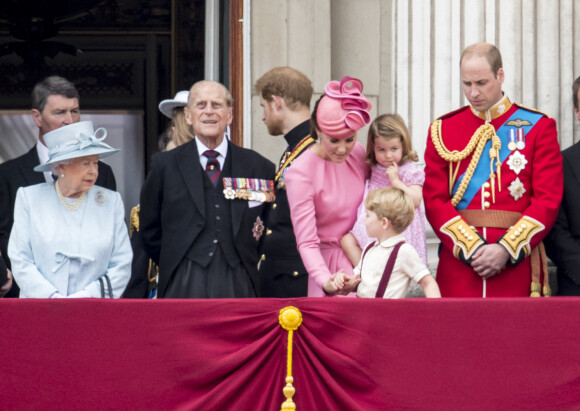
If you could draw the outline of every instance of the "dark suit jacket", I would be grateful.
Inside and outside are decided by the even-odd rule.
[[[558,295],[580,296],[580,144],[575,144],[562,152],[563,157],[564,187],[563,198],[557,219],[551,231],[544,241],[548,255],[557,266],[558,288]]]
[[[262,238],[262,244],[261,251],[263,255],[259,270],[260,276],[259,297],[278,298],[307,297],[308,275],[297,248],[285,185],[276,184],[276,199],[272,206],[269,210],[265,224],[265,234]],[[293,128],[284,138],[288,143],[287,151],[291,152],[295,149],[299,142],[310,134],[310,119]],[[304,148],[300,155],[309,148]]]
[[[205,222],[205,205],[203,185],[203,171],[200,165],[196,142],[192,141],[169,151],[155,154],[152,158],[151,169],[145,181],[141,191],[140,231],[146,252],[159,266],[159,283],[158,296],[163,297],[171,275],[183,259],[195,240],[204,228]],[[258,216],[263,220],[267,202],[254,207],[249,207],[249,201],[234,199],[231,204],[232,228],[232,237],[237,251],[243,264],[250,275],[256,290],[258,282],[257,265],[259,257],[257,248],[258,242],[253,236],[253,229]],[[227,157],[231,157],[231,177],[274,180],[274,164],[254,151],[238,147],[229,141]]]
[[[40,164],[35,144],[26,154],[6,162],[0,165],[0,250],[8,266],[11,266],[7,254],[7,246],[11,229],[13,224],[13,215],[15,199],[18,188],[32,185],[42,183],[46,181],[42,172],[38,172],[34,171],[34,167]],[[95,184],[112,190],[116,190],[116,181],[111,167],[99,161],[99,175]],[[9,295],[13,294],[12,290]]]

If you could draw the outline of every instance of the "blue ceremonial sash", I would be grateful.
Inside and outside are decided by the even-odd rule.
[[[491,139],[487,141],[473,175],[462,198],[456,207],[459,210],[465,210],[470,203],[483,184],[489,179],[490,171],[490,164],[491,160],[488,153],[492,145]],[[501,147],[499,155],[502,163],[512,152],[508,149],[509,137],[509,130],[518,128],[513,125],[506,125],[511,121],[519,120],[529,122],[531,125],[522,125],[518,127],[524,130],[524,141],[526,135],[543,115],[538,113],[519,108],[506,121],[496,132],[501,141]],[[458,179],[452,190],[452,196],[456,193],[463,178],[465,178],[463,173]],[[494,173],[496,170],[495,160],[493,166]]]

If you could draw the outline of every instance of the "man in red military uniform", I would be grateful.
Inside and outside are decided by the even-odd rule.
[[[426,175],[423,191],[427,218],[441,241],[437,279],[443,297],[481,297],[550,295],[546,266],[546,258],[542,241],[556,219],[563,189],[562,164],[555,121],[543,114],[512,103],[502,92],[504,77],[500,52],[494,45],[477,43],[464,49],[460,62],[460,72],[463,90],[470,105],[448,114],[433,122],[430,128],[425,155]]]

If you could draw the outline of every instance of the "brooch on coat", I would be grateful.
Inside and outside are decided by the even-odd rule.
[[[262,221],[260,217],[258,216],[255,222],[252,230],[253,236],[256,240],[256,241],[260,241],[259,240],[262,235],[264,230],[264,226]]]
[[[226,199],[240,199],[249,201],[266,202],[272,202],[275,200],[274,189],[274,181],[270,180],[251,178],[242,178],[224,177],[223,180],[224,188],[223,192]]]
[[[100,189],[96,194],[96,200],[95,198],[96,203],[99,207],[103,206],[105,203],[105,198],[104,194]]]

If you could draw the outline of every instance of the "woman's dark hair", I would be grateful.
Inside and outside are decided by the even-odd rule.
[[[325,95],[324,93],[323,95],[318,98],[314,105],[314,107],[313,111],[311,115],[310,124],[310,135],[313,139],[317,140],[318,138],[317,130],[319,130],[319,128],[316,116],[318,106],[320,102]]]

